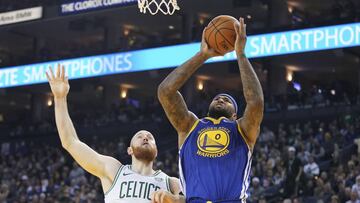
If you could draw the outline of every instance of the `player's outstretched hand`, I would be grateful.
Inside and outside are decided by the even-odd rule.
[[[156,190],[153,194],[152,192],[152,203],[185,203],[185,201],[180,199],[178,195],[174,195],[169,192],[161,190],[157,191]]]
[[[205,39],[205,33],[206,27],[203,31],[201,44],[201,48],[200,53],[207,59],[208,59],[212,57],[219,56],[223,56],[223,54],[221,54],[215,51],[214,49],[210,48]]]
[[[245,47],[247,39],[246,30],[246,25],[244,22],[244,18],[240,18],[238,23],[238,21],[237,20],[234,24],[234,28],[236,32],[235,50],[238,56],[244,54],[245,54]]]
[[[52,92],[55,98],[65,98],[67,95],[69,91],[70,87],[68,81],[68,77],[65,76],[65,70],[64,66],[60,66],[60,64],[59,64],[56,71],[56,75],[55,76],[51,67],[49,67],[49,69],[46,73],[47,78],[49,82],[51,89]]]

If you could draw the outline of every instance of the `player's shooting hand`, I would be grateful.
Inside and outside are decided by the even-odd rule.
[[[207,29],[206,27],[203,31],[201,44],[201,48],[200,52],[202,55],[203,56],[207,59],[208,59],[212,57],[218,56],[222,56],[224,54],[221,54],[215,51],[214,49],[210,48],[206,41],[205,36],[205,30]]]
[[[238,57],[239,56],[245,54],[245,48],[247,39],[246,30],[246,25],[244,22],[244,18],[240,18],[239,21],[234,23],[234,28],[236,32],[235,50]]]
[[[171,194],[171,193],[166,191],[160,190],[158,191],[154,191],[156,192],[152,193],[152,203],[184,203],[186,202],[181,202],[179,196]]]
[[[55,98],[65,98],[67,95],[69,91],[70,87],[68,81],[68,77],[65,76],[65,70],[64,66],[60,66],[60,64],[59,64],[56,71],[56,75],[54,75],[54,74],[51,67],[49,67],[49,69],[46,73],[47,78],[49,82],[51,89],[52,92]]]

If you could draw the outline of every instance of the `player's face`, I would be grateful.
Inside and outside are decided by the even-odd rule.
[[[230,119],[235,120],[236,118],[235,108],[231,101],[228,97],[224,96],[216,96],[212,101],[209,107],[209,116],[216,119],[221,117],[225,117]]]
[[[156,158],[157,154],[157,148],[155,140],[153,136],[150,132],[143,130],[141,130],[135,134],[131,141],[130,147],[131,149],[129,152],[130,155],[134,155],[136,159],[145,161],[149,162],[154,160]]]

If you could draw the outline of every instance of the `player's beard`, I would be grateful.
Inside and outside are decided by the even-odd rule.
[[[133,148],[133,153],[136,159],[147,162],[155,161],[153,160],[156,158],[157,150],[150,147],[144,147],[142,146],[138,147],[134,147],[133,145],[132,150]]]
[[[208,115],[209,117],[217,119],[221,117],[231,118],[232,114],[230,111],[224,108],[216,108],[215,104],[213,107],[212,105],[209,109]]]

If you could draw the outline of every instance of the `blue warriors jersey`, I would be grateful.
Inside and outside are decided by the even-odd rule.
[[[179,152],[179,162],[180,178],[184,195],[187,203],[207,203],[212,202],[241,203],[245,202],[248,195],[247,191],[250,181],[250,173],[252,157],[252,152],[246,142],[240,126],[236,122],[223,117],[217,120],[212,118],[207,117],[197,121],[188,135]]]

